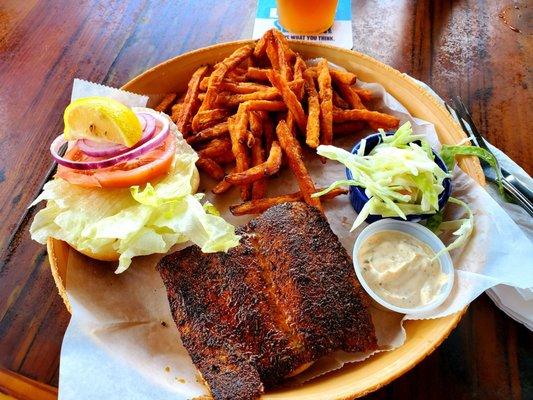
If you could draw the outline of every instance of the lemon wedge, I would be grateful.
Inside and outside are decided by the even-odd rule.
[[[64,136],[66,140],[87,139],[100,142],[110,142],[131,147],[137,143],[142,138],[142,129],[140,121],[133,111],[128,107],[113,99],[105,97],[89,97],[78,99],[74,101],[65,109],[64,116],[64,123],[65,125]]]

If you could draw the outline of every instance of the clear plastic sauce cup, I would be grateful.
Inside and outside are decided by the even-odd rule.
[[[401,307],[391,304],[378,295],[369,285],[366,281],[362,271],[362,267],[359,263],[359,251],[363,243],[370,237],[378,232],[387,231],[398,231],[410,235],[419,240],[427,245],[436,253],[445,248],[443,242],[432,232],[424,226],[417,223],[387,219],[383,219],[369,225],[361,232],[356,241],[353,250],[353,261],[356,274],[361,284],[368,294],[379,304],[385,308],[399,313],[408,314],[423,313],[434,309],[443,303],[450,294],[454,281],[454,269],[452,260],[448,252],[443,252],[438,258],[442,273],[447,276],[447,282],[441,287],[440,291],[431,302],[418,307],[408,308]]]

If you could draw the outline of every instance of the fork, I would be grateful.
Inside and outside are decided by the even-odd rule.
[[[533,191],[525,184],[513,175],[503,168],[500,168],[502,176],[502,185],[507,195],[519,204],[533,217]],[[454,119],[460,124],[463,130],[470,138],[472,134],[474,141],[477,146],[487,150],[490,154],[494,155],[488,146],[486,141],[480,133],[474,123],[470,113],[460,97],[454,99],[454,107],[452,107],[445,102],[445,106]],[[496,173],[486,161],[480,159],[481,166],[486,177],[489,182],[495,182],[497,178]]]

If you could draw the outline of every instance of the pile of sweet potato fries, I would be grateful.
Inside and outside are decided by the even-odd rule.
[[[325,58],[315,66],[307,66],[305,61],[289,47],[289,43],[280,31],[271,29],[257,43],[236,49],[230,56],[213,66],[201,66],[192,75],[186,92],[181,97],[176,94],[168,94],[155,109],[169,113],[186,140],[199,154],[198,169],[220,182],[212,189],[215,194],[225,193],[233,186],[239,187],[243,203],[230,208],[234,215],[260,213],[275,204],[287,201],[303,201],[322,210],[320,199],[310,196],[317,191],[304,163],[302,153],[303,143],[314,149],[320,144],[331,144],[335,136],[355,133],[366,127],[389,129],[396,128],[399,122],[396,117],[367,109],[372,93],[357,87],[355,74],[330,68]],[[278,173],[282,165],[288,165],[296,178],[301,191],[276,197],[266,198],[268,177]],[[321,198],[331,198],[346,191],[339,189]]]

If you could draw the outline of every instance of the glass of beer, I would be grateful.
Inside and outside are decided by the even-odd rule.
[[[324,32],[333,25],[338,0],[277,0],[278,17],[281,25],[290,32],[301,34],[318,34]]]

